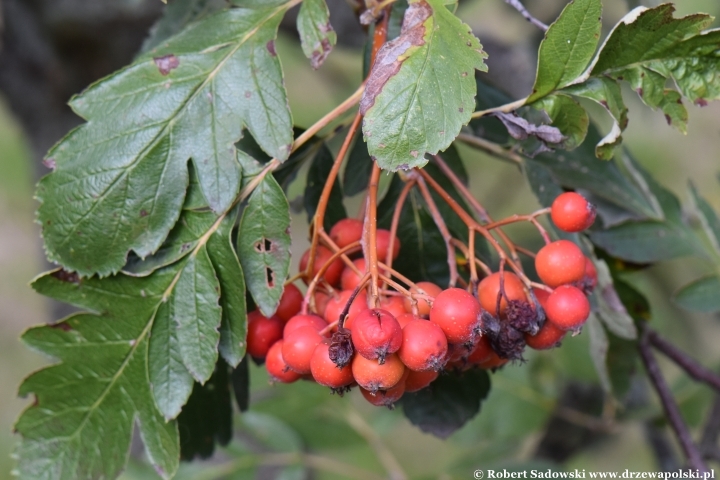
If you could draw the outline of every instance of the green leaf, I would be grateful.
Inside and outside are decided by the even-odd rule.
[[[476,88],[474,70],[487,70],[483,60],[486,56],[479,41],[464,24],[447,9],[440,0],[416,0],[411,2],[405,13],[401,35],[381,48],[371,71],[359,109],[364,116],[363,131],[370,155],[375,158],[381,168],[393,171],[425,165],[425,153],[433,154],[447,148],[460,131],[461,127],[469,122],[474,109]]]
[[[538,55],[538,64],[536,78],[532,93],[528,98],[527,103],[531,103],[554,91],[570,84],[583,73],[593,56],[598,45],[601,26],[602,5],[600,0],[573,0],[564,9],[557,20],[549,27],[541,44]]]
[[[324,143],[318,151],[311,164],[307,176],[307,181],[304,193],[304,203],[308,218],[308,222],[311,223],[316,211],[318,202],[322,194],[323,189],[335,161],[333,154]],[[324,227],[327,232],[338,221],[347,217],[347,214],[343,202],[343,190],[337,177],[333,184],[324,218]]]
[[[249,408],[249,393],[250,389],[249,382],[249,377],[248,358],[246,355],[239,364],[233,370],[231,376],[231,381],[234,394],[238,407],[241,412],[247,412]]]
[[[188,370],[197,381],[203,383],[212,375],[217,358],[217,348],[220,336],[219,329],[222,315],[219,303],[220,285],[209,257],[206,246],[203,246],[189,257],[178,278],[169,301],[172,305],[173,317],[177,330],[177,337],[183,362]]]
[[[638,174],[625,155],[619,155],[610,162],[597,162],[593,145],[599,141],[600,137],[595,127],[590,125],[587,141],[571,152],[558,152],[541,154],[532,159],[525,159],[526,164],[540,164],[548,169],[554,182],[568,188],[585,190],[621,209],[630,212],[636,217],[662,219],[663,213],[654,194],[650,191],[642,176]],[[548,206],[554,198],[549,199]]]
[[[288,274],[290,262],[290,249],[291,239],[289,233],[290,223],[289,204],[281,188],[272,176],[266,176],[253,192],[243,213],[238,234],[238,245],[237,249],[247,285],[260,311],[267,316],[271,316],[275,311],[283,291],[283,284]]]
[[[608,393],[612,391],[612,386],[606,360],[609,347],[609,341],[606,332],[598,319],[592,312],[584,327],[588,332],[590,340],[590,347],[589,352],[600,381],[603,390]]]
[[[297,26],[300,37],[302,49],[305,54],[311,61],[311,65],[313,69],[319,68],[325,60],[335,44],[337,39],[335,31],[329,22],[329,11],[327,6],[325,0],[304,0],[301,5],[297,20]]]
[[[246,347],[247,323],[246,288],[242,268],[232,244],[232,232],[237,216],[237,209],[231,214],[227,215],[216,232],[208,241],[208,252],[216,274],[220,282],[221,288],[220,304],[222,311],[222,319],[220,329],[220,340],[218,348],[221,355],[230,366],[235,367],[244,358]]]
[[[426,388],[414,393],[406,393],[401,399],[404,415],[424,432],[432,434],[440,438],[446,438],[463,426],[480,411],[480,407],[490,390],[490,379],[487,372],[483,370],[470,370],[461,373],[453,372],[441,375]]]
[[[598,284],[593,296],[593,299],[597,305],[597,314],[599,318],[610,331],[620,338],[628,340],[633,340],[637,338],[637,330],[632,319],[620,299],[615,289],[607,264],[602,260],[594,259],[593,263],[595,264],[598,274]]]
[[[636,9],[629,13],[615,28],[607,39],[592,70],[592,75],[604,75],[614,78],[621,77],[631,69],[637,70],[634,75],[639,76],[645,71],[649,70],[674,81],[681,93],[695,103],[704,104],[708,101],[720,97],[720,83],[718,77],[720,62],[717,57],[716,52],[720,43],[720,30],[702,31],[712,23],[712,17],[706,14],[694,14],[678,19],[672,18],[675,7],[671,4],[664,4],[650,9]]]
[[[590,237],[592,241],[613,256],[625,260],[638,263],[651,263],[691,255],[706,256],[706,251],[695,234],[685,223],[678,199],[668,190],[661,186],[646,172],[638,164],[628,164],[637,170],[658,202],[664,214],[664,220],[629,221],[605,230],[591,232]]]
[[[588,131],[589,121],[589,117],[585,109],[569,96],[563,95],[549,95],[532,104],[533,107],[544,110],[550,118],[553,126],[559,129],[562,134],[566,138],[562,143],[562,148],[566,150],[572,150],[579,146],[584,140]]]
[[[212,15],[190,25],[179,34],[140,58],[132,65],[95,84],[71,102],[72,109],[89,122],[72,132],[48,153],[56,169],[40,181],[37,192],[41,204],[38,214],[49,259],[83,275],[116,273],[124,264],[128,251],[133,249],[141,259],[157,250],[178,218],[188,183],[187,161],[192,158],[204,197],[215,212],[224,212],[235,199],[240,185],[241,172],[233,144],[239,140],[245,126],[268,154],[281,160],[287,159],[292,142],[292,123],[278,59],[275,54],[273,41],[286,6],[253,10],[231,9]]]
[[[720,219],[716,213],[705,199],[700,196],[694,184],[690,183],[689,187],[691,203],[693,208],[693,212],[700,222],[707,238],[715,252],[720,256]]]
[[[627,109],[624,104],[620,87],[617,82],[603,77],[598,78],[591,78],[582,84],[574,85],[563,90],[563,92],[593,100],[607,110],[610,114],[613,120],[613,125],[608,135],[599,142],[596,147],[595,153],[598,158],[606,160],[612,158],[616,149],[622,141],[621,133],[627,126],[628,121],[627,116]]]
[[[172,478],[178,466],[179,448],[177,426],[174,421],[167,422],[156,408],[150,387],[147,362],[150,330],[158,306],[177,273],[167,268],[141,279],[121,275],[103,280],[93,278],[81,281],[75,276],[62,271],[55,271],[38,278],[32,285],[38,292],[103,314],[80,313],[54,325],[36,327],[23,334],[25,344],[61,361],[30,375],[20,387],[20,395],[35,394],[36,402],[23,413],[15,427],[22,437],[18,450],[18,470],[20,478],[115,478],[125,464],[135,418],[139,420],[140,430],[148,456],[159,474],[165,478]]]
[[[175,305],[171,303],[160,303],[152,326],[150,346],[148,352],[148,359],[149,379],[155,403],[167,420],[176,418],[187,401],[193,389],[194,379],[184,364],[179,341],[177,324],[175,320]]]
[[[673,296],[675,303],[688,310],[704,312],[713,312],[720,311],[720,277],[717,275],[711,275],[695,280],[679,289]]]
[[[179,32],[189,24],[202,18],[209,14],[227,7],[227,2],[224,0],[176,0],[165,6],[165,10],[162,17],[153,26],[148,37],[143,43],[141,51],[145,52],[157,46]]]
[[[220,359],[210,379],[203,385],[195,383],[192,394],[177,420],[180,434],[181,446],[181,459],[186,460],[191,460],[195,457],[208,458],[213,454],[216,442],[221,445],[227,445],[232,438],[232,432],[233,414],[228,369],[224,361]]]
[[[373,162],[368,152],[366,143],[359,134],[349,152],[346,162],[346,166],[343,175],[343,191],[348,196],[353,196],[367,189],[372,168]]]
[[[633,374],[636,372],[638,356],[637,353],[637,342],[623,339],[615,336],[611,333],[608,333],[609,346],[606,358],[607,367],[612,386],[612,390],[616,398],[621,398],[625,396],[630,388]]]

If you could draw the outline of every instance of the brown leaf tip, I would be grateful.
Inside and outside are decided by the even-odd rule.
[[[267,42],[266,47],[271,56],[275,57],[277,54],[276,52],[274,40],[271,40]]]
[[[80,283],[80,280],[78,274],[74,272],[70,272],[63,269],[61,269],[51,273],[51,276],[63,282],[68,282],[78,284]]]
[[[425,0],[409,5],[406,10],[400,35],[380,48],[367,81],[366,87],[360,102],[360,113],[364,115],[374,104],[376,98],[390,78],[397,74],[405,58],[400,59],[410,48],[424,45],[425,28],[424,23],[433,13],[432,8]]]
[[[171,71],[179,66],[179,60],[174,54],[169,54],[164,56],[158,57],[154,57],[153,60],[157,67],[160,73],[164,76],[168,75]]]
[[[42,164],[46,167],[52,170],[55,170],[56,166],[56,162],[54,158],[46,158],[42,160]]]

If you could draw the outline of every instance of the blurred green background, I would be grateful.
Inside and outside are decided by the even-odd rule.
[[[523,469],[530,465],[548,466],[535,456],[544,428],[566,383],[571,380],[587,385],[597,381],[588,352],[587,334],[567,339],[559,350],[529,354],[527,364],[506,367],[492,376],[493,387],[480,415],[445,442],[420,432],[399,413],[369,406],[357,392],[338,399],[319,386],[303,383],[270,387],[263,369],[252,367],[252,413],[241,418],[235,441],[211,460],[183,467],[181,478],[254,478],[253,466],[264,465],[257,478],[370,478],[368,472],[387,477],[386,469],[396,462],[409,478],[470,478],[475,468],[502,468]],[[13,462],[10,457],[15,441],[11,425],[28,401],[16,398],[16,389],[24,376],[48,362],[21,345],[17,338],[26,327],[50,320],[47,301],[33,292],[27,284],[43,267],[38,226],[34,224],[33,171],[26,139],[0,98],[0,332],[0,479],[9,478]],[[693,181],[716,210],[720,212],[720,103],[701,108],[690,106],[689,134],[684,136],[667,126],[662,115],[643,107],[633,92],[624,95],[630,109],[630,124],[624,138],[629,149],[651,173],[685,202],[688,181]],[[668,298],[673,290],[706,271],[702,262],[680,259],[628,276],[628,280],[652,300],[654,326],[713,369],[720,364],[720,327],[717,316],[692,314],[674,307]],[[291,106],[297,124],[306,128],[354,90],[361,76],[361,52],[337,47],[320,71],[312,71],[294,39],[283,35],[276,45],[284,65]],[[658,466],[646,439],[645,420],[655,418],[660,411],[653,393],[649,391],[647,405],[626,414],[607,432],[591,434],[589,445],[556,468],[599,470],[653,470]],[[471,190],[496,218],[534,210],[538,206],[517,168],[462,147],[461,154],[472,175]],[[532,52],[539,38],[535,30],[500,0],[473,0],[464,2],[459,12],[480,38],[500,42],[520,53]],[[709,390],[689,381],[674,366],[662,363],[687,420],[697,431],[713,398]],[[683,0],[678,6],[679,13],[705,12],[719,14],[720,6],[716,0]],[[305,216],[299,213],[293,220],[295,262],[307,244]],[[560,0],[528,2],[530,11],[547,21],[564,4]],[[306,451],[317,468],[315,477],[308,477],[292,456],[276,453]],[[606,1],[605,23],[608,28],[626,12],[625,1]],[[125,478],[155,478],[141,463],[133,461]],[[508,68],[501,61],[489,57],[488,68]],[[533,55],[517,68],[534,70]],[[519,244],[527,230],[517,230]],[[298,183],[290,193],[297,195],[301,187]]]

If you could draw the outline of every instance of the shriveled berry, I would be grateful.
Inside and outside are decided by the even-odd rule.
[[[342,248],[361,239],[363,230],[363,223],[361,220],[349,218],[339,220],[331,229],[329,235],[335,244],[340,248]]]
[[[259,359],[265,358],[270,347],[283,336],[283,321],[275,315],[269,318],[262,315],[257,309],[248,314],[247,341],[247,352],[253,357]]]
[[[387,356],[384,363],[380,364],[375,360],[370,360],[360,355],[355,355],[352,362],[352,369],[353,375],[357,383],[363,388],[372,392],[376,392],[379,390],[386,390],[396,385],[403,378],[405,367],[396,354],[392,354]]]
[[[581,327],[588,318],[590,311],[590,305],[588,300],[584,293],[576,287],[568,285],[562,285],[554,290],[547,299],[545,308],[548,321],[552,322],[557,327],[564,330],[572,330]]]
[[[311,358],[314,351],[318,344],[322,342],[323,338],[313,326],[302,326],[290,332],[284,339],[282,350],[282,355],[284,360],[289,367],[298,373],[303,374],[307,374],[311,373],[310,364]]]
[[[538,251],[535,261],[535,265],[537,273],[543,283],[553,288],[558,286],[575,282],[581,281],[585,275],[586,259],[579,247],[572,242],[567,240],[559,240],[546,245]]]
[[[431,282],[418,282],[416,285],[410,288],[410,293],[421,293],[433,298],[442,292],[442,288]],[[422,316],[426,316],[430,314],[431,304],[426,300],[422,299],[418,299],[417,302],[418,315]],[[410,299],[405,297],[404,300],[404,307],[407,312],[412,312],[412,303]]]
[[[500,281],[501,277],[500,272],[496,272],[484,278],[478,285],[478,296],[480,304],[484,310],[495,316],[503,316],[508,306],[508,300],[527,301],[523,283],[515,273],[504,271],[502,276],[503,282],[503,287],[505,295],[501,296],[499,313],[497,308],[498,302],[498,296],[500,292]]]
[[[297,287],[293,284],[287,284],[285,287],[275,314],[285,322],[286,322],[300,311],[303,299],[303,295]]]
[[[311,358],[310,365],[311,373],[316,382],[321,385],[335,389],[339,389],[349,385],[354,382],[351,366],[349,364],[339,369],[329,357],[329,341],[322,341],[315,349]]]
[[[281,338],[271,346],[266,357],[265,365],[272,382],[291,383],[296,381],[300,378],[300,374],[292,370],[285,362],[282,356],[282,349],[283,341]]]
[[[393,315],[382,309],[370,309],[359,313],[352,322],[352,341],[357,353],[368,359],[377,360],[382,364],[388,354],[398,351],[403,341],[403,330]]]
[[[588,228],[592,225],[596,217],[596,208],[582,196],[574,192],[567,192],[558,196],[554,201],[551,207],[551,217],[554,224],[561,230],[568,232],[579,232]]]
[[[455,343],[459,344],[472,341],[480,326],[480,304],[471,294],[464,290],[457,288],[448,288],[436,296],[429,316],[431,321],[437,324],[444,332],[449,343]]]
[[[402,330],[402,344],[398,352],[398,356],[409,369],[417,371],[425,371],[429,370],[440,371],[444,366],[448,348],[447,339],[441,328],[436,324],[426,320],[419,319],[409,322]]]
[[[329,284],[334,286],[338,284],[344,267],[344,262],[339,258],[334,259],[325,271],[323,277]],[[329,260],[334,255],[330,250],[323,246],[318,246],[316,252],[316,257],[310,279],[305,279],[308,281],[312,279]],[[306,270],[311,250],[309,248],[301,258],[299,265],[299,269],[301,272]]]

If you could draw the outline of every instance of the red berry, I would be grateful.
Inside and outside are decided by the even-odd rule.
[[[396,385],[403,378],[405,367],[396,354],[392,354],[387,356],[384,363],[380,364],[375,360],[367,359],[361,355],[355,355],[352,361],[352,369],[353,375],[357,383],[363,388],[372,392],[376,392],[379,390],[386,390]]]
[[[371,360],[379,359],[382,363],[388,354],[398,351],[403,341],[403,330],[393,315],[382,309],[369,309],[361,312],[354,319],[352,323],[352,341],[357,353]]]
[[[323,316],[328,302],[330,301],[331,297],[330,295],[324,292],[315,292],[314,295],[315,311],[318,315]]]
[[[376,233],[376,241],[378,260],[386,264],[391,235],[389,230],[382,229],[378,229]],[[400,248],[399,238],[395,237],[393,247],[392,257],[394,260],[398,256]]]
[[[323,277],[329,284],[334,286],[338,284],[344,267],[344,263],[340,258],[336,258],[325,271]],[[333,254],[330,250],[323,246],[318,246],[316,252],[316,257],[313,267],[313,271],[310,278],[305,280],[308,282],[314,277],[333,255]],[[309,248],[303,255],[300,261],[299,268],[300,272],[305,271],[309,260],[310,250]]]
[[[480,325],[480,303],[468,292],[459,288],[449,288],[437,295],[430,312],[430,320],[438,325],[446,335],[448,342],[460,344],[472,341]]]
[[[572,242],[567,240],[559,240],[546,245],[538,251],[535,261],[535,265],[537,273],[541,280],[547,285],[554,288],[566,284],[581,281],[585,274],[586,259],[579,247]]]
[[[283,337],[287,337],[293,331],[303,326],[311,326],[317,331],[319,331],[326,327],[327,323],[320,317],[316,315],[310,314],[306,315],[300,314],[292,317],[285,325],[283,331]]]
[[[560,329],[569,330],[578,328],[584,324],[588,317],[590,312],[590,305],[588,300],[584,293],[576,287],[569,285],[562,285],[554,290],[547,299],[545,308],[547,319]]]
[[[546,321],[536,335],[532,336],[525,334],[526,345],[536,350],[543,350],[553,348],[560,345],[559,343],[565,335],[566,331],[561,329],[550,321]]]
[[[415,316],[411,313],[405,313],[399,316],[396,316],[396,319],[402,328],[403,328],[411,321],[416,319],[420,319],[421,318]]]
[[[311,372],[310,363],[312,355],[317,345],[323,341],[323,337],[311,326],[302,326],[290,332],[284,339],[282,350],[282,355],[284,360],[289,367],[298,373],[303,374],[307,374]]]
[[[337,389],[350,385],[354,380],[351,367],[349,364],[340,369],[335,364],[329,357],[329,342],[326,340],[318,345],[314,351],[310,361],[310,367],[313,378],[318,384],[332,388]]]
[[[304,297],[300,290],[293,284],[287,284],[285,287],[275,314],[285,322],[286,322],[300,311]]]
[[[588,294],[592,292],[597,285],[598,281],[598,273],[595,265],[590,258],[585,257],[585,273],[583,278],[580,284],[581,289]]]
[[[388,296],[380,299],[380,308],[385,310],[392,314],[395,318],[406,313],[404,306],[404,302],[403,297],[399,296]]]
[[[492,358],[493,354],[495,353],[491,346],[489,339],[487,335],[482,335],[478,340],[473,348],[467,358],[467,365],[478,365]]]
[[[282,357],[282,349],[283,341],[281,338],[271,346],[266,357],[265,366],[270,376],[271,380],[275,382],[288,383],[294,382],[300,378],[300,374],[291,370]]]
[[[405,380],[405,391],[409,393],[418,391],[426,387],[438,377],[439,373],[434,371],[416,372],[417,371],[408,370],[408,374]]]
[[[359,285],[361,278],[362,274],[366,273],[366,263],[364,258],[360,258],[353,261],[353,263],[361,274],[359,275],[349,267],[345,267],[342,273],[340,285],[343,290],[353,290]]]
[[[363,221],[356,219],[346,218],[337,222],[331,229],[329,235],[335,244],[340,248],[342,248],[361,239],[363,230]]]
[[[336,296],[330,298],[325,308],[324,317],[327,322],[330,323],[337,321],[339,317],[349,300],[353,292],[352,290],[343,290]],[[345,321],[344,328],[349,328],[355,316],[361,312],[367,309],[367,292],[362,289],[355,298],[348,312],[348,317]]]
[[[547,299],[550,295],[550,294],[551,293],[546,290],[538,288],[533,288],[532,291],[541,307],[543,308],[543,311],[546,307],[546,303]]]
[[[579,232],[588,228],[593,224],[596,216],[596,210],[594,205],[590,203],[582,196],[574,192],[567,192],[558,196],[554,201],[551,207],[551,217],[554,224],[561,230],[568,232]]]
[[[443,289],[431,282],[419,282],[409,290],[413,293],[422,293],[433,298],[437,296]],[[429,315],[431,307],[430,303],[423,299],[418,299],[417,302],[418,315],[423,316]],[[407,312],[412,312],[412,303],[410,298],[404,297],[404,307]]]
[[[442,369],[445,363],[448,348],[447,339],[441,328],[434,323],[426,320],[419,319],[409,322],[402,330],[402,344],[398,352],[400,359],[410,370],[419,371],[425,371],[429,370],[438,371]]]
[[[496,272],[488,276],[481,281],[478,286],[478,296],[481,307],[492,315],[498,317],[504,314],[508,305],[508,300],[527,301],[523,283],[514,273],[505,271],[503,273],[503,286],[505,294],[501,299],[499,313],[497,310],[497,305],[498,295],[500,291],[500,272]]]
[[[478,367],[485,369],[495,369],[501,367],[509,361],[507,358],[502,358],[493,350],[489,358],[478,364]]]
[[[257,309],[248,314],[247,341],[247,351],[252,357],[260,359],[265,357],[271,346],[283,336],[283,321],[275,315],[269,318],[262,315]]]
[[[364,398],[373,405],[378,406],[385,406],[391,408],[393,407],[394,403],[398,401],[406,391],[405,381],[401,380],[394,386],[386,390],[379,390],[374,393],[371,392],[362,388],[360,390]]]

